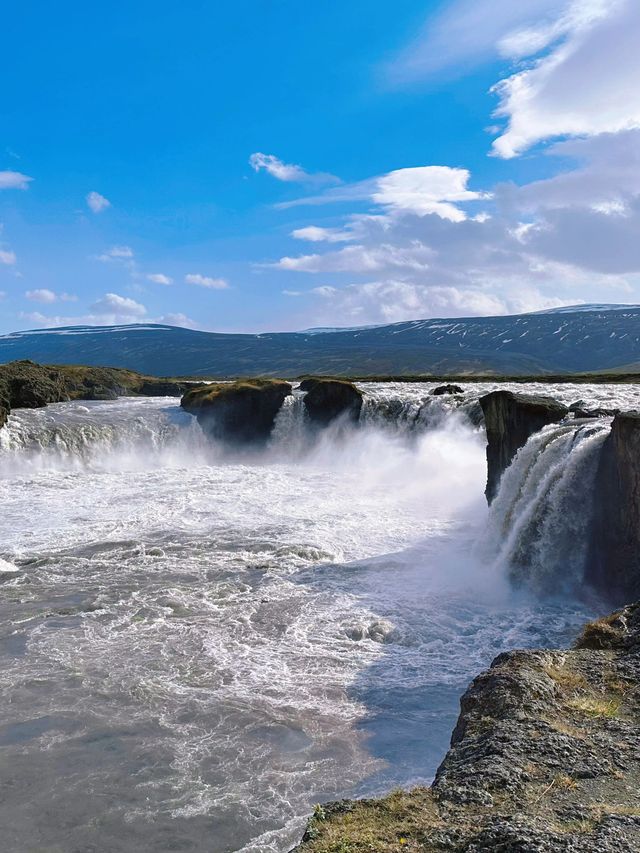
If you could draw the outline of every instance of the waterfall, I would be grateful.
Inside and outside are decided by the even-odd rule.
[[[609,431],[609,421],[586,422],[578,421],[550,425],[531,437],[525,446],[521,448],[502,478],[497,495],[490,508],[489,523],[483,546],[517,585],[525,584],[542,593],[555,593],[573,590],[582,584],[593,508],[593,494],[599,451]]]
[[[308,445],[309,437],[307,426],[308,417],[304,403],[305,392],[294,390],[293,394],[286,397],[276,417],[270,440],[270,447],[275,450],[282,450],[288,455],[299,455]]]
[[[43,470],[71,470],[89,467],[112,468],[144,468],[155,465],[162,459],[163,464],[180,464],[181,460],[191,460],[212,452],[195,419],[180,410],[173,398],[122,398],[118,401],[54,404],[42,409],[22,409],[12,412],[7,423],[0,431],[0,477]]]

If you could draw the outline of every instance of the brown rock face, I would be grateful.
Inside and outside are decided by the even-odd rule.
[[[341,801],[317,807],[300,845],[291,853],[337,853],[341,851],[388,853],[633,853],[640,849],[640,605],[636,604],[588,626],[574,649],[515,651],[498,656],[489,669],[476,678],[461,699],[461,713],[449,749],[431,787],[394,792],[379,800]]]
[[[203,429],[214,438],[228,442],[243,445],[266,443],[271,434],[276,416],[286,397],[292,393],[292,387],[288,382],[264,379],[250,379],[231,383],[215,383],[210,385],[198,386],[188,391],[182,398],[181,405],[186,411],[196,416]]]
[[[613,421],[610,434],[602,447],[595,488],[595,507],[589,556],[587,561],[586,580],[613,601],[620,602],[640,594],[640,412],[617,414]]]
[[[326,425],[341,415],[346,415],[348,419],[354,422],[358,420],[362,405],[362,394],[353,383],[341,380],[310,378],[302,381],[300,385],[300,390],[305,391],[304,405],[311,421],[319,425]]]
[[[480,401],[484,416],[487,435],[487,453],[488,475],[485,493],[490,504],[496,494],[501,476],[513,459],[519,449],[525,445],[530,436],[547,425],[562,420],[568,413],[568,408],[550,397],[519,394],[509,391],[499,390],[483,396]]]

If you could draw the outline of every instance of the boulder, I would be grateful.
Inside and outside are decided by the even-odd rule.
[[[585,576],[586,581],[614,602],[621,603],[640,594],[640,412],[628,412],[614,416],[610,433],[601,449],[594,491],[594,513],[591,529],[591,536]]]
[[[487,435],[487,453],[488,475],[485,493],[489,504],[495,497],[502,474],[510,464],[519,449],[525,445],[530,436],[547,425],[562,420],[568,413],[567,407],[552,398],[541,396],[531,396],[504,390],[499,390],[481,397],[479,401],[483,411]]]
[[[196,386],[185,393],[181,401],[182,408],[196,416],[203,429],[211,436],[217,439],[236,444],[244,445],[265,443],[271,435],[276,416],[286,397],[292,393],[292,386],[286,381],[267,379],[248,379],[243,381]]]
[[[453,384],[444,384],[433,389],[431,392],[432,395],[442,395],[463,394],[464,390],[461,386]]]
[[[350,422],[357,422],[362,408],[363,395],[353,383],[345,380],[340,380],[316,378],[306,378],[300,384],[300,390],[306,392],[304,399],[304,404],[311,422],[320,426],[324,426],[341,416],[345,416]]]

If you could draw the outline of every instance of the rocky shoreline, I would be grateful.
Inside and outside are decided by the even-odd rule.
[[[179,396],[192,386],[191,382],[147,376],[127,369],[73,366],[43,365],[27,360],[21,360],[0,365],[0,428],[4,425],[13,408],[41,408],[48,404],[73,400],[111,400],[123,395],[140,396]]]
[[[461,712],[447,753],[431,787],[395,792],[381,799],[337,802],[317,807],[302,840],[292,853],[383,853],[453,851],[479,853],[632,853],[640,848],[640,604],[635,604],[586,627],[573,649],[516,651],[497,656],[490,668],[475,679],[461,699]]]

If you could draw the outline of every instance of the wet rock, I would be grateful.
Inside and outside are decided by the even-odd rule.
[[[575,418],[586,419],[613,416],[619,413],[620,409],[609,409],[600,407],[592,408],[588,408],[584,400],[580,400],[569,405],[569,411],[573,413]]]
[[[640,604],[634,604],[600,621],[610,628],[614,639],[593,647],[584,635],[594,636],[594,630],[586,630],[574,649],[518,651],[500,655],[486,672],[477,677],[461,699],[461,712],[449,749],[431,787],[392,793],[383,798],[318,805],[296,853],[326,853],[343,849],[395,853],[400,850],[458,853],[626,853],[640,850]]]
[[[487,453],[488,475],[485,493],[489,504],[493,499],[497,491],[500,479],[519,449],[525,445],[530,436],[547,425],[562,420],[568,413],[567,407],[552,398],[541,396],[532,396],[501,390],[482,396],[479,401],[483,411],[487,434]]]
[[[454,384],[444,384],[433,389],[431,392],[432,395],[442,395],[463,394],[464,390],[461,386]]]
[[[356,386],[349,381],[317,378],[306,378],[300,384],[300,390],[305,391],[304,404],[311,422],[321,426],[325,426],[337,418],[343,416],[354,423],[359,419],[363,398],[362,394]]]
[[[196,416],[203,429],[214,438],[228,442],[243,445],[264,443],[270,437],[276,416],[286,397],[292,393],[292,386],[286,381],[267,379],[249,379],[230,383],[217,383],[191,388],[182,398],[181,405],[186,411]]]
[[[594,491],[594,515],[591,528],[591,536],[585,579],[613,601],[618,603],[640,595],[640,412],[629,412],[617,415],[612,422],[611,432],[602,446]]]

